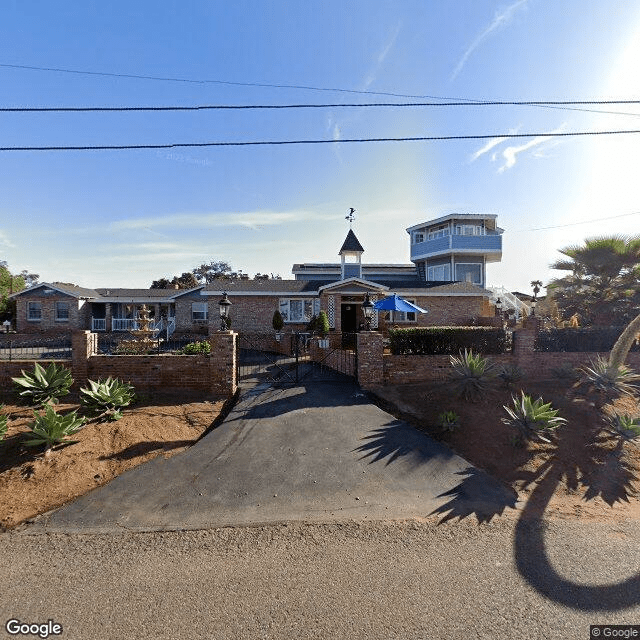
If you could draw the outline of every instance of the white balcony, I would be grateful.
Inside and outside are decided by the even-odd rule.
[[[106,331],[106,318],[91,318],[91,330],[95,332],[96,331]]]

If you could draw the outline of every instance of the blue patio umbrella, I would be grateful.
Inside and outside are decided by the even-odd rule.
[[[385,310],[420,313],[427,313],[427,310],[405,300],[396,294],[394,294],[374,303],[374,310]]]

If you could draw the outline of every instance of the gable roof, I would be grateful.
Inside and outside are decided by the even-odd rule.
[[[362,246],[355,235],[352,229],[350,229],[342,246],[340,250],[339,255],[346,251],[365,252]]]
[[[10,298],[19,296],[30,293],[41,288],[49,289],[78,298],[94,298],[100,295],[96,290],[77,286],[63,283],[51,283],[43,282],[9,295]]]

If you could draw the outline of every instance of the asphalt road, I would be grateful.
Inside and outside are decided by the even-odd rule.
[[[534,533],[532,551],[517,541],[516,520],[511,514],[481,525],[472,517],[437,525],[437,521],[300,523],[181,532],[122,533],[118,535],[42,534],[29,536],[14,532],[0,535],[1,580],[0,585],[0,638],[9,637],[3,623],[12,617],[28,623],[53,620],[63,626],[63,639],[157,639],[373,639],[588,639],[590,623],[640,623],[640,591],[637,584],[615,586],[639,572],[640,527],[634,522],[615,526],[584,522],[550,521],[541,528],[545,552],[555,576],[546,586],[539,579],[550,571],[537,553]],[[620,589],[621,608],[608,602],[612,589]]]

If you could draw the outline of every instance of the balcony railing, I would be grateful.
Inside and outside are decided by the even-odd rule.
[[[91,325],[91,330],[94,331],[106,331],[106,319],[104,318],[92,318]]]
[[[122,332],[139,329],[140,325],[138,319],[130,318],[114,318],[111,319],[111,331],[115,331]],[[164,332],[168,329],[168,335],[172,335],[175,330],[175,317],[168,317],[166,325],[162,319],[155,321],[151,321],[149,327],[157,333]],[[107,321],[103,318],[91,318],[91,331],[107,331]]]
[[[502,234],[474,235],[454,235],[456,234],[416,243],[411,246],[411,260],[423,257],[451,252],[487,253],[502,252]]]
[[[112,331],[128,331],[132,329],[139,329],[139,324],[136,319],[122,318],[112,318]]]

